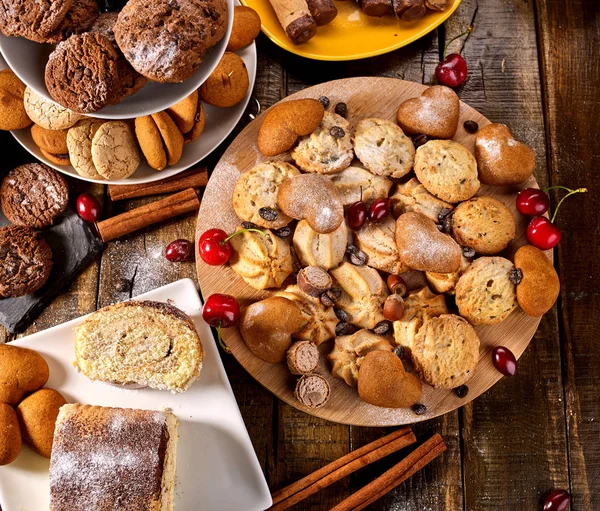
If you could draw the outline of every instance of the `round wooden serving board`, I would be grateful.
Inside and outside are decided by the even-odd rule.
[[[494,385],[503,376],[493,367],[491,353],[495,346],[507,346],[519,358],[537,330],[540,319],[527,316],[518,307],[505,321],[497,325],[476,327],[481,341],[480,359],[474,375],[468,383],[469,392],[466,398],[460,399],[451,390],[436,390],[426,384],[420,402],[426,405],[427,413],[418,417],[409,409],[392,409],[376,407],[361,401],[355,389],[331,375],[326,356],[332,348],[333,340],[320,346],[321,358],[319,372],[331,383],[332,395],[328,403],[320,409],[309,409],[300,404],[294,396],[295,378],[291,376],[285,363],[273,364],[262,361],[247,348],[236,327],[222,330],[224,340],[236,358],[255,379],[285,402],[310,414],[335,422],[364,426],[388,426],[409,424],[429,419],[450,412],[472,400]],[[227,150],[215,168],[204,193],[197,224],[197,239],[208,228],[219,228],[232,233],[240,222],[232,207],[233,188],[240,175],[261,162],[274,159],[263,157],[256,146],[257,135],[264,113],[243,130]],[[397,108],[404,100],[420,95],[427,87],[423,85],[391,78],[359,77],[328,82],[305,89],[284,99],[315,98],[325,95],[331,100],[331,109],[338,102],[347,102],[349,122],[354,123],[363,118],[374,117],[395,120]],[[269,292],[255,290],[244,282],[229,266],[215,267],[205,264],[197,253],[197,271],[202,294],[207,297],[214,293],[223,293],[235,296],[243,309],[251,303],[269,296]],[[515,250],[526,243],[525,220],[515,209],[516,190],[482,185],[478,194],[492,196],[504,202],[513,212],[518,223],[516,236],[505,255],[511,258]],[[474,151],[474,136],[463,129],[463,121],[474,120],[481,127],[491,122],[467,105],[461,102],[459,127],[454,140]],[[534,187],[538,184],[531,178],[523,187]],[[290,160],[288,152],[275,159]]]

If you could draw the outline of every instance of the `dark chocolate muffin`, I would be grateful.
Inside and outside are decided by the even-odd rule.
[[[47,227],[53,224],[55,220],[65,209],[68,203],[68,185],[62,176],[54,170],[41,163],[29,163],[15,168],[6,175],[0,187],[0,205],[4,214],[9,221],[17,225],[39,228]]]
[[[28,227],[14,226],[0,228],[0,298],[9,297],[16,297],[32,293],[42,287],[49,277],[53,262],[51,249],[40,233]]]

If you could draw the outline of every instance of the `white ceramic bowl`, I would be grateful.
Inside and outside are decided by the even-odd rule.
[[[207,51],[200,67],[192,77],[181,83],[170,83],[164,84],[149,82],[137,93],[118,104],[106,107],[94,113],[94,117],[106,119],[123,119],[132,118],[161,111],[186,97],[203,83],[216,67],[224,53],[232,29],[234,0],[227,0],[228,8],[228,21],[226,34],[218,44]],[[46,62],[55,45],[36,43],[21,37],[8,37],[0,34],[0,51],[8,64],[20,79],[31,88],[46,98],[51,99],[45,85],[44,75]]]

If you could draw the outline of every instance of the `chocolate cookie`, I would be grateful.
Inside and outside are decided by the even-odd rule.
[[[156,2],[152,0],[130,0],[119,14],[117,22],[114,26],[114,33],[118,46],[135,70],[149,79],[159,82],[181,82],[192,76],[199,67],[206,50],[217,43],[224,36],[227,20],[227,8],[224,0],[171,0],[167,2]]]
[[[99,13],[98,6],[95,0],[72,0],[72,5],[61,22],[53,31],[46,35],[40,35],[32,38],[35,42],[44,43],[50,43],[54,44],[65,40],[74,34],[79,34],[87,31],[98,17]]]
[[[54,220],[65,210],[68,202],[68,185],[61,175],[46,165],[39,163],[29,163],[17,167],[9,172],[4,179],[0,187],[0,206],[7,219],[14,224],[24,226],[39,228],[47,227],[53,224]]]
[[[48,59],[45,72],[45,83],[52,98],[61,105],[77,112],[86,113],[96,112],[108,104],[112,94],[119,85],[119,78],[117,62],[119,57],[112,43],[103,35],[96,33],[85,33],[80,35],[73,35],[67,40],[58,44]]]
[[[0,297],[16,297],[31,293],[42,287],[49,277],[52,265],[52,255],[51,248],[39,233],[27,227],[15,226],[0,228]]]
[[[65,17],[72,4],[72,0],[3,0],[0,3],[0,29],[2,33],[8,36],[21,36],[29,39],[33,39],[46,36],[59,26],[59,25]]]

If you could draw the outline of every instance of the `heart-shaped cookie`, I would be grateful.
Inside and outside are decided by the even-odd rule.
[[[477,162],[480,181],[486,184],[499,186],[514,185],[524,182],[532,175],[535,165],[535,156],[533,150],[525,144],[514,139],[510,130],[505,124],[489,124],[478,131],[475,138],[475,155]]]
[[[517,300],[522,310],[530,316],[540,317],[550,310],[558,297],[560,289],[560,280],[552,263],[541,250],[529,245],[524,245],[517,250],[514,256],[514,266],[522,272],[522,279],[516,288]]]
[[[292,344],[292,335],[302,327],[305,321],[297,305],[290,300],[282,297],[274,296],[252,304],[246,308],[242,315],[240,326],[240,332],[248,348],[258,357],[267,362],[276,363],[281,362],[286,358],[286,353]]]
[[[391,408],[404,408],[413,405],[420,399],[422,392],[422,385],[420,381],[415,375],[406,372],[400,359],[392,351],[371,351],[366,355],[361,364],[358,373],[358,392],[361,400],[376,406]]]
[[[324,114],[324,107],[319,101],[312,99],[300,99],[280,103],[275,106],[267,113],[259,130],[257,145],[262,154],[269,156],[274,156],[282,153],[292,148],[299,136],[309,135],[320,125]]]
[[[459,98],[453,90],[444,86],[433,86],[425,90],[420,97],[409,99],[402,103],[398,109],[397,116],[398,123],[405,133],[410,135],[423,134],[435,139],[448,139],[454,136],[457,129],[459,117]]]
[[[285,215],[298,220],[305,219],[313,230],[322,234],[333,232],[340,226],[344,218],[344,213],[342,201],[336,187],[328,177],[318,174],[300,174],[287,179],[279,186],[277,201],[278,205]]]
[[[0,403],[6,403],[15,407],[21,401],[25,393],[34,391],[40,389],[47,381],[49,377],[49,368],[44,358],[35,351],[6,344],[0,344]]]
[[[423,214],[412,212],[407,212],[399,217],[396,223],[395,238],[402,262],[411,268],[417,270],[440,273],[452,273],[459,270],[462,252],[460,246],[449,236],[439,231],[435,223]]]

